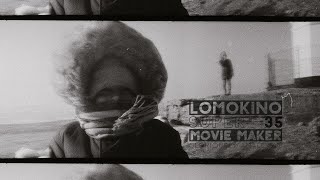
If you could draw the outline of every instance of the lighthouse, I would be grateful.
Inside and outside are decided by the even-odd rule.
[[[320,22],[292,22],[291,25],[291,31],[292,45],[293,69],[294,85],[297,87],[320,87]]]
[[[280,50],[276,52],[268,53],[267,57],[268,63],[268,69],[269,77],[268,88],[269,90],[276,89],[295,87],[301,88],[314,87],[320,87],[320,22],[292,22],[288,30],[291,35],[291,43],[290,48]]]

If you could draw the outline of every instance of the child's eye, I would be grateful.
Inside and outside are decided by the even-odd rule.
[[[99,92],[94,99],[95,104],[101,106],[99,105],[104,106],[110,104],[122,104],[125,106],[127,106],[133,103],[135,99],[136,95],[136,94],[129,90],[124,88],[121,88],[117,89],[109,90],[111,89],[105,89]]]
[[[135,93],[131,90],[127,88],[124,88],[120,87],[118,88],[107,88],[102,90],[97,93],[95,97],[95,98],[97,102],[99,98],[99,101],[113,100],[117,100],[119,99],[124,100],[131,99],[135,97],[136,97],[136,93]]]

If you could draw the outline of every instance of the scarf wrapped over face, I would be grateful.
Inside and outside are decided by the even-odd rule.
[[[142,95],[138,95],[135,101],[133,106],[127,111],[123,110],[111,110],[91,112],[87,113],[79,112],[78,111],[76,117],[80,124],[81,128],[83,128],[90,137],[98,139],[104,138],[117,137],[128,134],[134,132],[138,132],[142,130],[142,124],[146,122],[151,120],[158,115],[158,102],[151,97],[146,96]]]
[[[148,39],[132,28],[121,22],[87,22],[82,26],[77,27],[73,32],[64,39],[63,46],[59,46],[59,52],[55,54],[54,62],[56,69],[56,73],[53,81],[58,94],[66,100],[70,104],[76,107],[90,106],[90,101],[88,104],[88,89],[90,88],[92,71],[104,61],[111,59],[116,59],[121,66],[128,68],[139,80],[140,94],[131,108],[122,109],[116,110],[82,111],[78,109],[76,113],[76,117],[88,135],[95,138],[112,137],[116,137],[141,130],[143,123],[157,116],[158,112],[158,104],[163,97],[167,81],[167,72],[159,52],[151,40]]]

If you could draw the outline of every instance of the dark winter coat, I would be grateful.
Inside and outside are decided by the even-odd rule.
[[[227,79],[231,79],[233,76],[233,68],[232,63],[230,59],[224,59],[226,60],[221,60],[219,61],[221,66],[222,66],[222,78],[223,80]]]
[[[179,133],[169,125],[155,119],[147,122],[143,125],[143,131],[136,134],[127,135],[113,141],[103,139],[101,140],[90,138],[80,126],[78,122],[73,122],[64,126],[52,140],[49,147],[52,151],[51,156],[53,158],[101,158],[124,159],[169,159],[188,158],[187,154],[182,147]]]
[[[122,16],[126,15],[130,16],[134,15],[139,16],[185,16],[189,14],[182,4],[180,0],[50,0],[51,14],[54,15],[97,15]]]

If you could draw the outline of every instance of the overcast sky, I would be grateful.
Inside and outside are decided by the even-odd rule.
[[[271,23],[263,22],[125,22],[135,28],[153,41],[158,48],[168,69],[169,79],[166,92],[165,99],[171,99],[212,96],[222,93],[221,80],[221,70],[217,62],[221,51],[226,50],[233,63],[235,74],[233,81],[233,93],[239,94],[246,93],[260,92],[265,90],[267,81],[267,64],[265,55],[269,52],[290,48],[291,44],[290,31],[290,24],[285,22],[275,22]],[[55,93],[52,87],[50,77],[52,68],[50,60],[54,49],[58,46],[61,39],[66,32],[70,32],[75,25],[83,22],[77,21],[0,21],[0,64],[0,81],[1,85],[0,92],[1,96],[0,107],[0,123],[18,123],[41,122],[72,118],[73,108],[65,104]]]

